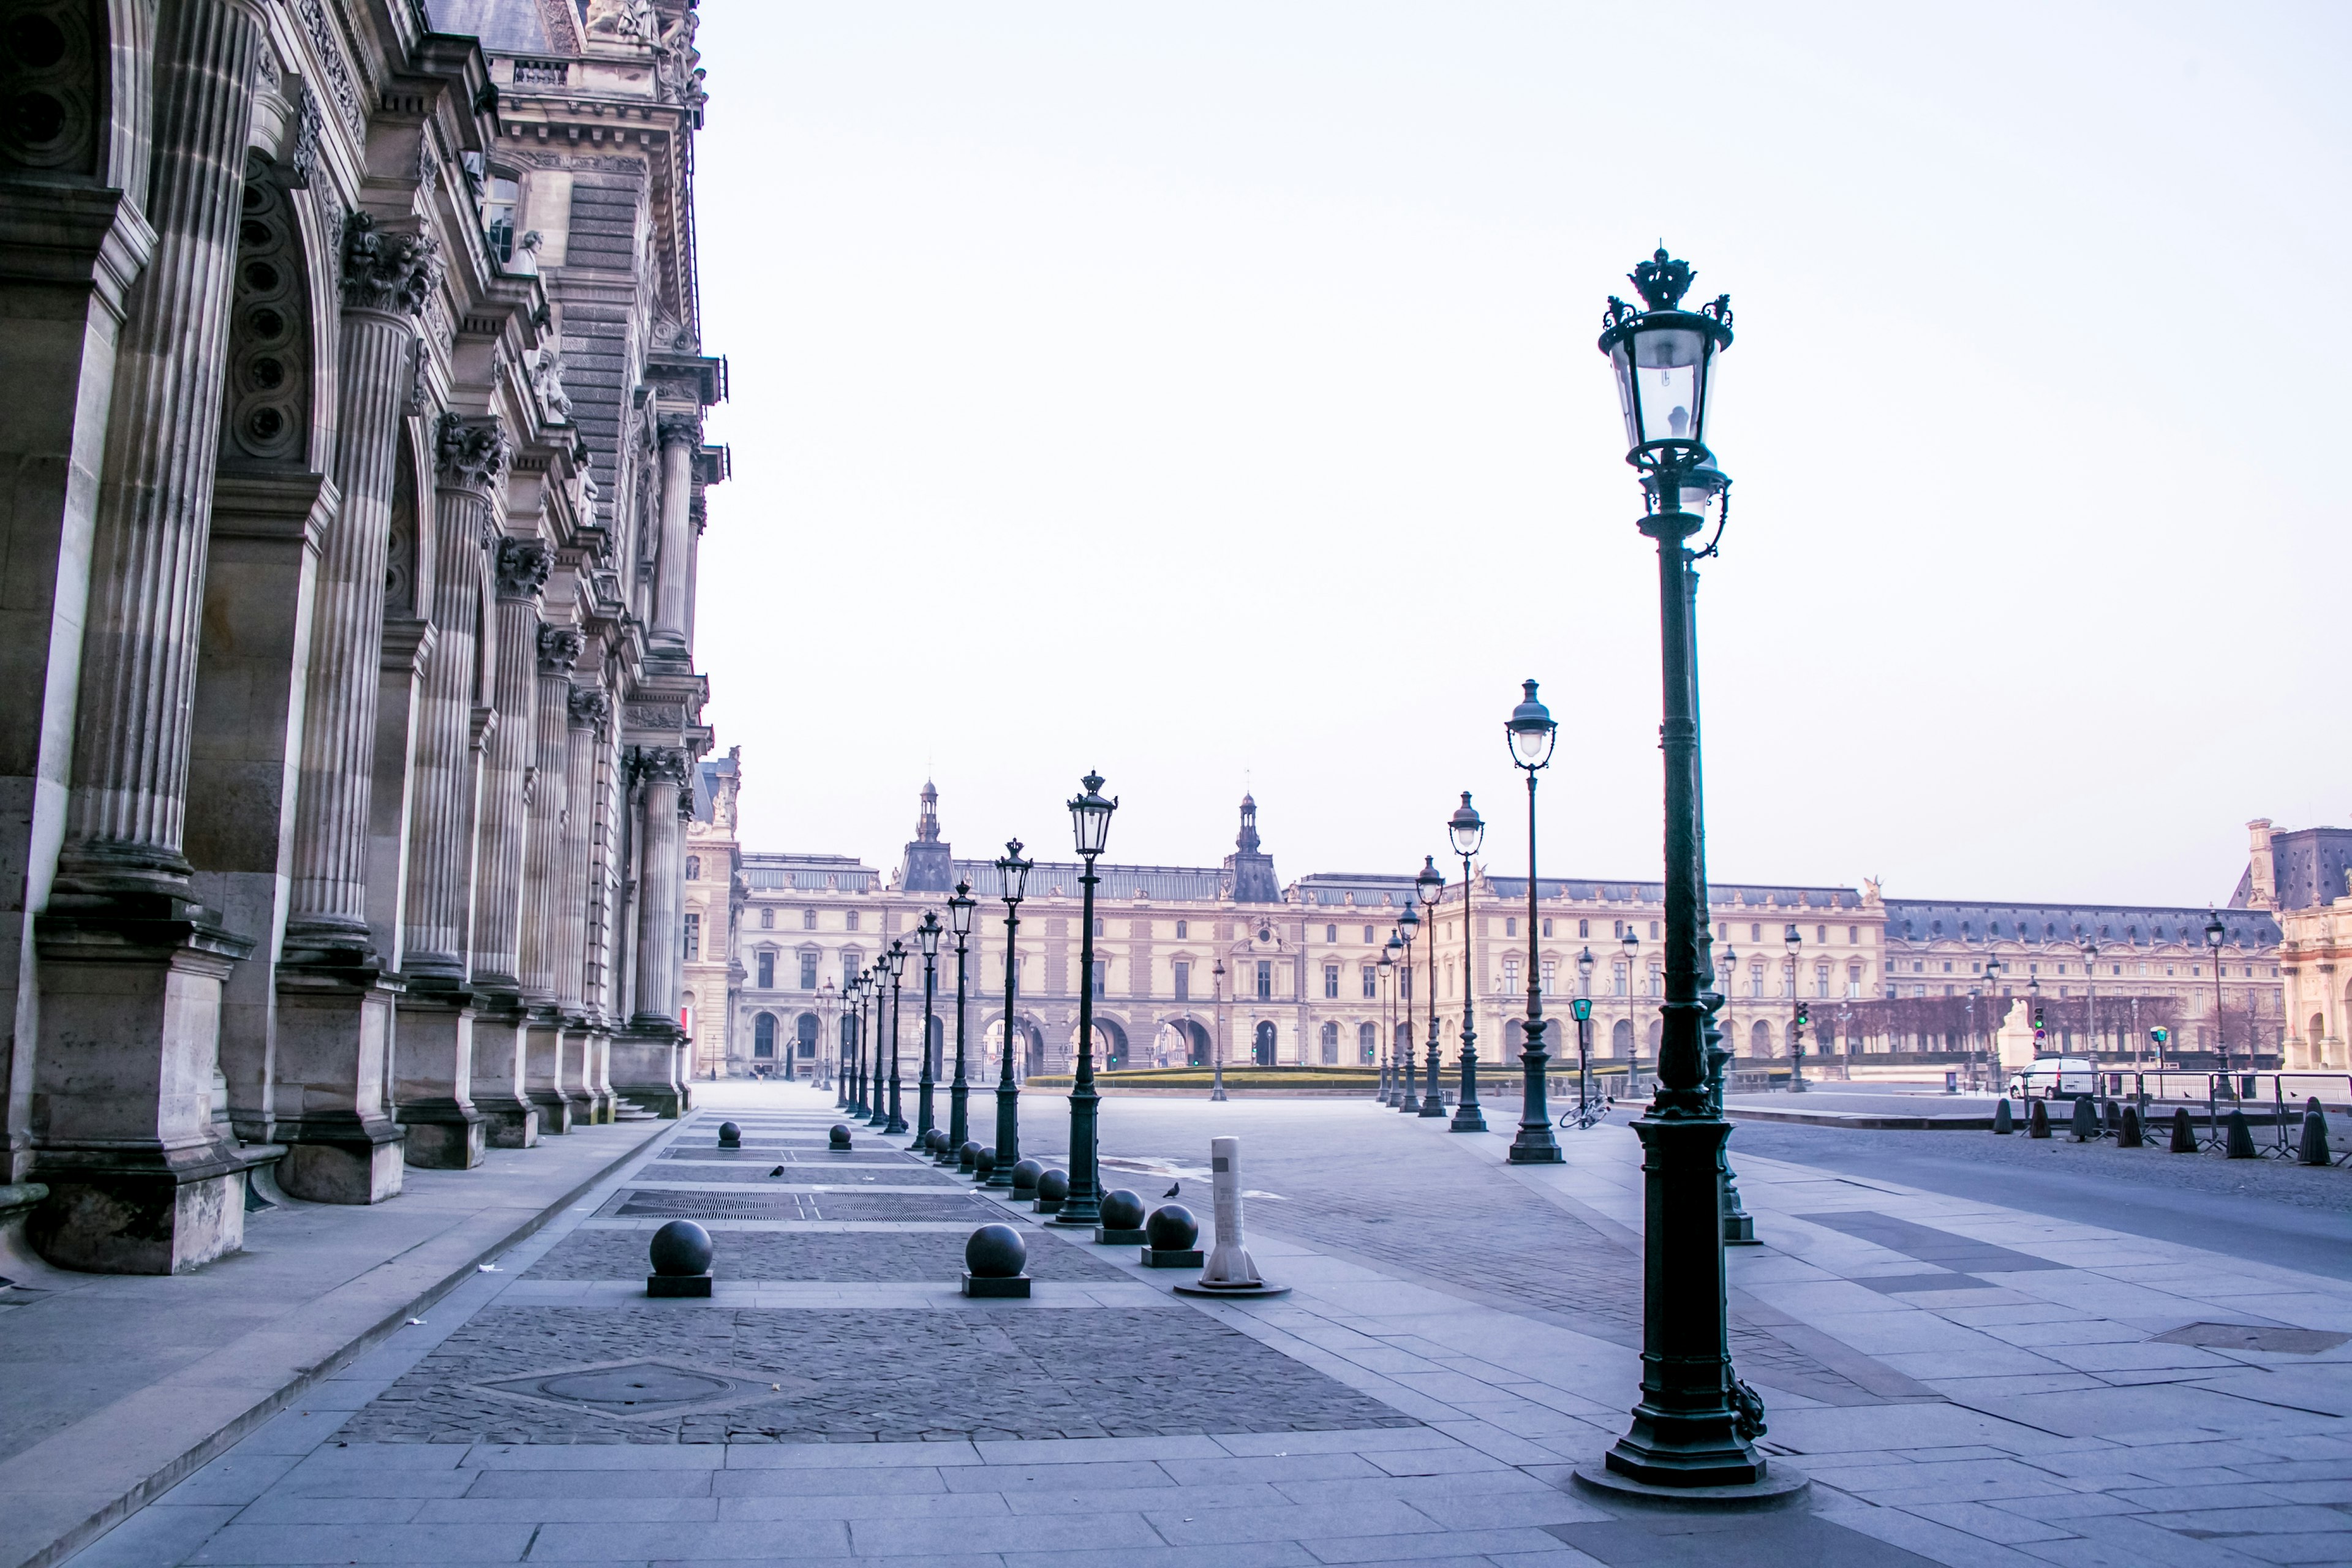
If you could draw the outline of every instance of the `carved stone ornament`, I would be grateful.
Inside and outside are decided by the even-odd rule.
[[[543,624],[539,630],[538,644],[540,668],[542,674],[569,675],[583,651],[583,639],[580,631],[573,627]]]
[[[682,444],[699,447],[702,438],[701,420],[690,414],[665,414],[658,420],[658,436],[662,445]]]
[[[436,466],[442,484],[486,490],[495,487],[503,476],[512,450],[499,416],[472,416],[444,411],[436,426]]]
[[[613,39],[641,43],[651,43],[659,23],[649,0],[589,0],[586,15],[586,29],[590,39]]]
[[[443,273],[436,240],[428,235],[383,231],[373,215],[355,211],[346,223],[342,246],[342,286],[345,307],[416,315]]]
[[[529,598],[541,594],[554,564],[554,552],[546,543],[531,539],[502,538],[499,541],[496,564],[497,592],[501,598]]]
[[[682,748],[646,747],[632,748],[631,765],[634,782],[647,783],[665,779],[683,784],[689,763],[688,754]]]
[[[610,695],[599,689],[575,687],[569,695],[569,714],[573,723],[592,728],[602,728],[612,713]]]
[[[685,722],[684,710],[679,707],[635,703],[625,706],[625,721],[630,727],[637,729],[676,729]]]
[[[563,384],[564,363],[561,354],[551,346],[542,346],[537,351],[532,372],[533,389],[541,403],[543,419],[552,424],[568,424],[572,421],[572,404]],[[575,461],[584,461],[584,440],[575,444]]]
[[[316,94],[305,82],[296,81],[296,130],[284,161],[284,184],[290,189],[308,189],[317,166],[323,130],[323,119]],[[268,58],[268,51],[263,50],[264,58]]]

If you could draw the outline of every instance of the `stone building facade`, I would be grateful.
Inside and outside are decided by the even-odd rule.
[[[2352,829],[2317,827],[2275,833],[2269,818],[2250,822],[2249,867],[2231,902],[2232,910],[2273,919],[2282,935],[2284,1065],[2296,1070],[2345,1070],[2352,1068],[2347,1037],[2352,1037]]]
[[[726,376],[698,345],[690,168],[702,98],[687,0],[20,0],[0,41],[11,111],[0,138],[11,398],[0,418],[12,481],[0,516],[10,574],[0,628],[14,701],[0,714],[5,1176],[47,1189],[26,1230],[51,1262],[96,1270],[176,1272],[238,1247],[249,1172],[265,1162],[297,1196],[356,1205],[395,1197],[405,1164],[465,1167],[630,1101],[673,1111],[681,1099],[679,905],[688,776],[709,741],[692,652],[694,561],[704,488],[727,471],[700,426]]]
[[[1245,797],[1234,851],[1220,867],[1100,866],[1097,911],[1097,1061],[1129,1067],[1202,1063],[1364,1066],[1381,1060],[1383,1041],[1426,1054],[1433,994],[1441,1061],[1456,1065],[1466,999],[1482,1061],[1516,1066],[1531,962],[1563,1059],[1576,1047],[1567,1001],[1590,995],[1591,1058],[1608,1071],[1654,1063],[1663,983],[1664,884],[1540,879],[1530,944],[1526,880],[1474,866],[1466,926],[1458,870],[1407,950],[1385,971],[1380,962],[1415,886],[1412,875],[1313,873],[1282,884],[1258,838],[1255,802]],[[1892,900],[1867,880],[1857,886],[1711,885],[1710,952],[1726,1001],[1717,1017],[1742,1071],[1787,1066],[1798,1005],[1810,1014],[1803,1047],[1813,1069],[1854,1075],[1945,1068],[2032,1053],[2032,1005],[2040,1003],[2047,1048],[2098,1054],[2123,1062],[2147,1058],[2147,1031],[2169,1028],[2168,1060],[2191,1067],[2219,1062],[2205,909]],[[962,879],[982,900],[966,959],[968,1072],[997,1060],[1003,1028],[1003,911],[993,858],[959,858],[940,836],[935,788],[925,784],[915,836],[887,875],[849,857],[744,853],[736,992],[721,1059],[697,1053],[705,1070],[806,1069],[853,1036],[837,999],[862,966],[912,928]],[[1065,1072],[1073,1061],[1080,955],[1078,864],[1038,860],[1016,934],[1016,1071]],[[2224,910],[2223,1022],[2234,1062],[2274,1064],[2282,1032],[2279,923],[2259,910]],[[901,985],[902,1038],[910,1055],[919,1038],[919,958]],[[952,1028],[953,961],[943,957],[940,1009]]]

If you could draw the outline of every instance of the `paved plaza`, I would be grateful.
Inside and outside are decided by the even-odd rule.
[[[386,1342],[338,1367],[255,1434],[72,1559],[81,1568],[188,1564],[922,1561],[926,1568],[1282,1568],[1402,1562],[1561,1568],[1647,1564],[2239,1564],[2352,1561],[2352,1287],[2343,1267],[2348,1172],[2208,1163],[1966,1133],[1742,1127],[1732,1153],[1763,1245],[1729,1254],[1735,1360],[1768,1401],[1771,1465],[1814,1482],[1795,1509],[1740,1517],[1642,1511],[1575,1490],[1570,1469],[1600,1457],[1638,1395],[1641,1195],[1634,1138],[1620,1124],[1570,1136],[1564,1167],[1507,1167],[1507,1110],[1482,1138],[1356,1100],[1106,1100],[1107,1183],[1208,1212],[1208,1138],[1242,1138],[1252,1252],[1285,1299],[1195,1303],[1126,1248],[1045,1225],[858,1127],[852,1154],[825,1152],[831,1098],[797,1085],[717,1085],[699,1109]],[[1022,1226],[1035,1283],[1029,1300],[965,1300],[955,1287],[964,1236],[993,1220]],[[718,1247],[709,1300],[647,1300],[646,1241],[673,1215],[698,1218]],[[2175,1235],[2084,1213],[2105,1190],[2193,1198]],[[1065,1100],[1025,1097],[1024,1152],[1052,1161],[1063,1148]],[[1985,1182],[1901,1179],[1904,1157],[1990,1172]],[[2250,1217],[2276,1210],[2303,1246],[2292,1266]],[[741,1152],[714,1147],[722,1115],[742,1124]],[[2061,1195],[2022,1203],[2040,1173]]]

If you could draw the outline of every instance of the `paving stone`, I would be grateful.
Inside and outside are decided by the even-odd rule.
[[[907,1186],[935,1186],[950,1190],[969,1190],[972,1184],[928,1166],[903,1162],[826,1168],[771,1159],[763,1166],[757,1160],[740,1164],[655,1162],[637,1173],[637,1180],[740,1184],[832,1183]],[[769,1174],[781,1163],[785,1173],[782,1177]]]
[[[1003,1221],[1003,1208],[974,1195],[944,1192],[937,1197],[923,1194],[772,1193],[749,1192],[744,1194],[625,1189],[598,1210],[598,1217],[752,1218],[794,1220],[970,1220],[974,1226]]]
[[[396,1444],[631,1445],[909,1441],[951,1437],[1040,1438],[1412,1426],[1412,1419],[1202,1314],[1181,1307],[990,1314],[938,1311],[493,1308],[483,1310],[349,1422],[341,1435],[346,1441]],[[646,1361],[775,1387],[730,1395],[720,1405],[637,1415],[524,1396],[485,1385],[572,1368],[623,1365]]]
[[[724,1280],[864,1282],[879,1281],[955,1281],[961,1271],[966,1236],[956,1232],[723,1232],[715,1234],[714,1276]],[[646,1274],[647,1233],[598,1228],[575,1230],[529,1269],[528,1278],[555,1279],[635,1279]],[[1131,1277],[1080,1247],[1046,1234],[1030,1236],[1027,1271],[1039,1279],[1124,1281]]]

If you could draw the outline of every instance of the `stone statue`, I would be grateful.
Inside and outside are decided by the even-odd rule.
[[[657,22],[649,0],[590,0],[586,19],[589,38],[633,42],[649,42],[654,35]]]
[[[541,403],[544,417],[551,423],[570,423],[572,415],[572,404],[562,384],[563,363],[561,355],[549,346],[542,346],[536,356],[532,377],[533,388]]]
[[[543,236],[540,230],[525,231],[517,243],[512,256],[503,268],[509,276],[536,276],[540,270],[539,253],[543,244]]]

